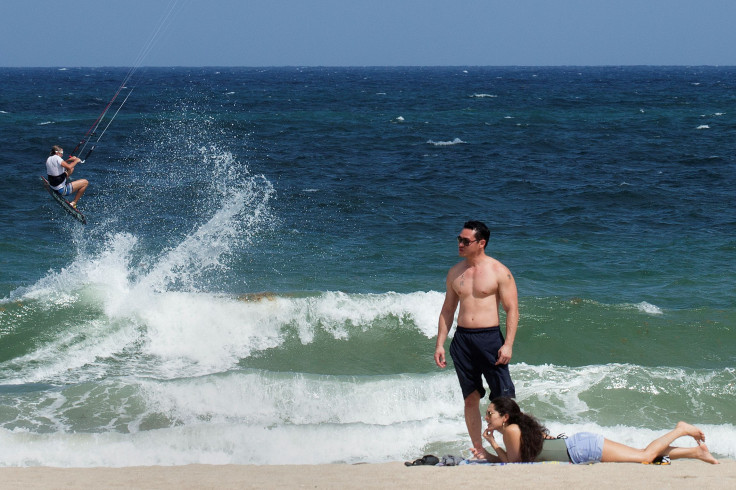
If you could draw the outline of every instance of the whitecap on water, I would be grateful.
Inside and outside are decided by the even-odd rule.
[[[637,309],[642,312],[654,315],[660,315],[664,312],[657,306],[644,301],[636,305]]]
[[[427,143],[436,146],[450,146],[460,144],[464,144],[465,142],[459,138],[455,138],[451,141],[438,141],[428,140]]]

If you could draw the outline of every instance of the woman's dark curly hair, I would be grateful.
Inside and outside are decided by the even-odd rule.
[[[491,401],[496,411],[500,416],[509,415],[507,424],[517,424],[521,432],[521,460],[524,462],[533,462],[542,450],[544,437],[544,434],[548,432],[546,428],[542,425],[533,417],[522,412],[517,404],[513,399],[506,397],[498,397]]]

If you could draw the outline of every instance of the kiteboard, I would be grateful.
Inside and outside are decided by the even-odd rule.
[[[68,213],[83,224],[86,224],[86,219],[84,215],[73,206],[57,192],[51,188],[49,182],[42,176],[41,179],[45,188],[58,204]]]

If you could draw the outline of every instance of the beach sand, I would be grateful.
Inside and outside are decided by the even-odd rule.
[[[667,466],[620,463],[602,463],[590,465],[549,464],[492,466],[468,465],[453,467],[406,467],[402,462],[374,464],[284,465],[202,465],[107,468],[55,468],[41,467],[19,468],[0,468],[0,488],[87,489],[133,488],[160,489],[299,488],[357,489],[388,488],[459,488],[469,486],[480,488],[486,485],[507,489],[550,488],[622,488],[633,489],[688,488],[709,489],[736,488],[736,460],[723,460],[719,466],[691,460],[678,460]]]

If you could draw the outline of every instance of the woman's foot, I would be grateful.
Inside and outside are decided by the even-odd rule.
[[[714,458],[705,444],[699,444],[698,449],[698,453],[697,458],[705,462],[712,464],[720,464],[718,460]]]
[[[705,436],[703,432],[698,428],[686,422],[680,421],[677,425],[677,429],[683,432],[683,435],[688,435],[694,438],[697,443],[700,444],[705,442]]]

